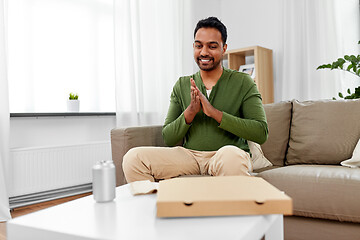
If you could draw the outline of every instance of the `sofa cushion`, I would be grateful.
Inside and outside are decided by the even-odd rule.
[[[360,193],[360,169],[353,169],[340,166],[322,165],[293,165],[269,170],[262,172],[257,175],[263,178],[288,195],[293,199],[293,205],[294,215],[308,217],[354,222],[360,222],[360,209],[359,205]]]
[[[353,151],[360,136],[360,99],[356,100],[336,100],[307,101],[303,102],[293,101],[293,112],[291,124],[289,146],[286,158],[286,164],[340,164],[341,161],[351,158]]]
[[[268,140],[263,144],[261,146],[262,149],[266,158],[270,161],[276,166],[284,166],[284,161],[288,144],[289,138],[289,132],[291,116],[291,109],[292,107],[291,102],[278,102],[280,103],[266,104],[264,105],[264,109],[266,114],[268,125],[269,133]]]

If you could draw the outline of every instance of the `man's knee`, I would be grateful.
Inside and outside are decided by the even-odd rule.
[[[151,163],[150,159],[156,150],[152,147],[137,147],[131,149],[124,155],[122,164],[125,177],[128,183],[136,181],[145,180],[155,181],[151,168]]]
[[[211,175],[249,175],[248,171],[251,171],[251,166],[249,154],[243,150],[235,146],[228,145],[219,149],[215,155],[209,170]]]
[[[248,153],[247,153],[243,150],[235,146],[230,145],[226,145],[218,150],[216,154],[220,160],[227,161],[233,161],[240,158],[240,159],[245,158],[246,158]]]
[[[146,155],[147,153],[146,148],[142,147],[136,147],[131,149],[124,155],[122,165],[125,176],[128,180],[128,178],[135,173],[148,174],[149,172],[149,164],[146,159]]]
[[[131,148],[123,157],[123,159],[122,166],[125,173],[127,172],[131,169],[133,169],[134,165],[136,165],[139,160],[138,157],[138,153],[137,155],[138,150],[135,148]]]

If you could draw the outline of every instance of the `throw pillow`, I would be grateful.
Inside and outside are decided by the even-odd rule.
[[[269,133],[267,141],[261,145],[261,148],[264,153],[269,161],[274,165],[279,166],[284,166],[284,160],[286,155],[286,151],[288,147],[289,137],[290,133],[291,113],[292,106],[291,102],[277,102],[279,103],[265,104],[264,108],[265,111],[268,125]]]
[[[341,165],[344,166],[352,168],[360,167],[360,139],[359,139],[355,148],[353,152],[352,158],[348,159],[341,162]]]
[[[289,146],[286,157],[286,165],[301,164],[327,164],[338,165],[345,160],[351,158],[354,149],[359,139],[360,127],[360,99],[352,100],[325,100],[307,101],[301,102],[297,101],[293,101],[293,113],[291,122]]]
[[[264,155],[260,145],[254,142],[248,141],[249,149],[250,147],[250,152],[252,153],[252,157],[251,158],[253,166],[253,170],[255,170],[273,165]]]

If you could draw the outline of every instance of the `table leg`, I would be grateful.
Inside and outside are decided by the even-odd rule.
[[[283,240],[284,238],[283,220],[283,215],[278,215],[276,219],[272,225],[269,229],[265,234],[265,240]]]

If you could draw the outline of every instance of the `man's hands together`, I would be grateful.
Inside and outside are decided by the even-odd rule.
[[[219,123],[221,122],[223,113],[212,106],[208,100],[197,87],[193,78],[190,79],[191,85],[191,92],[190,90],[191,100],[190,104],[187,108],[184,113],[185,120],[187,124],[190,124],[193,120],[197,113],[202,109],[205,114],[210,117],[213,118]]]

